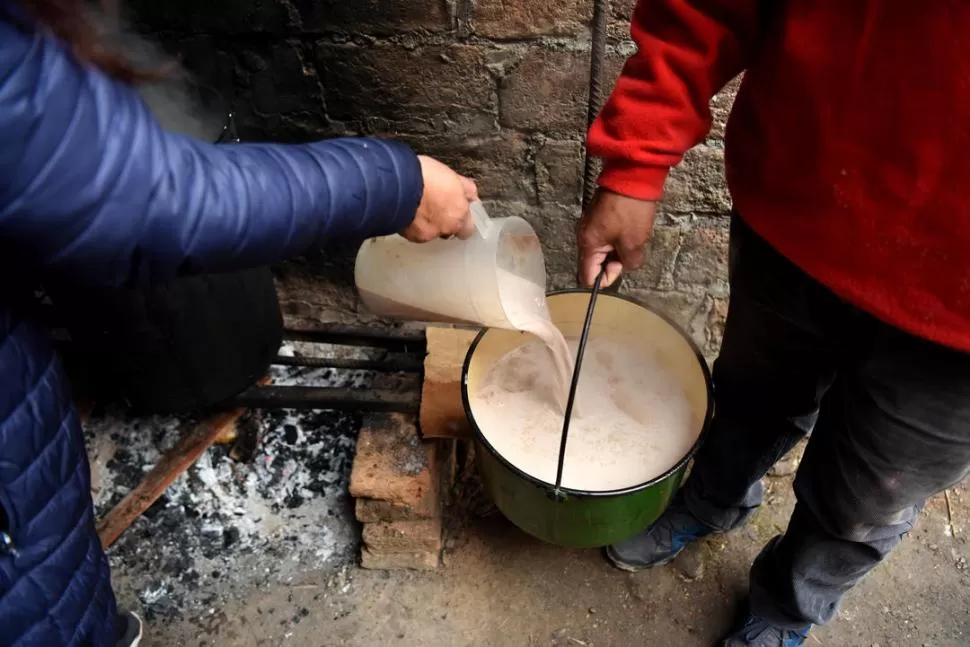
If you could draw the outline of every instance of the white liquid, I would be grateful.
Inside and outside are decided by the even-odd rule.
[[[533,334],[543,342],[550,356],[556,378],[553,388],[547,391],[546,395],[559,407],[560,415],[564,412],[574,365],[574,356],[560,330],[553,324],[547,305],[544,285],[540,285],[506,270],[498,269],[498,284],[503,297],[502,305],[509,322],[518,330]]]
[[[606,491],[636,486],[664,473],[686,455],[700,431],[685,394],[674,375],[655,358],[629,346],[591,337],[587,344],[576,398],[582,413],[574,412],[569,431],[562,486],[589,491]],[[541,342],[531,341],[509,352],[492,366],[471,403],[476,422],[496,451],[519,469],[547,483],[555,483],[562,426],[562,412],[549,395],[558,389],[552,356]]]

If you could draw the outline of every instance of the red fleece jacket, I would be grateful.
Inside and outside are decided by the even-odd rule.
[[[658,200],[669,168],[706,135],[710,126],[709,100],[729,79],[746,70],[726,133],[726,173],[736,209],[748,224],[786,257],[843,298],[903,330],[955,348],[970,350],[970,39],[970,1],[938,0],[923,3],[889,0],[639,0],[631,32],[640,50],[626,64],[612,95],[589,134],[589,150],[605,160],[600,186],[633,197]]]

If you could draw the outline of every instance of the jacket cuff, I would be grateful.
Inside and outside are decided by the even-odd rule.
[[[397,203],[393,213],[381,234],[397,233],[405,229],[413,222],[418,207],[423,197],[424,187],[421,167],[417,154],[407,145],[399,141],[381,139],[376,141],[383,147],[392,158],[394,165],[398,170],[399,191]]]
[[[642,200],[656,201],[661,199],[666,178],[670,169],[666,167],[648,166],[620,161],[607,161],[598,180],[599,186],[606,189],[627,197]]]

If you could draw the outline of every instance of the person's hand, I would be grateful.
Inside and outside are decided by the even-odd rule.
[[[474,231],[474,225],[471,217],[470,202],[478,199],[477,187],[473,181],[460,175],[441,162],[426,156],[419,156],[424,185],[424,191],[414,219],[410,225],[401,232],[402,236],[413,242],[426,242],[437,238],[455,236],[467,239]]]
[[[603,189],[598,189],[579,222],[577,232],[579,279],[583,285],[591,287],[606,262],[606,271],[602,287],[607,287],[617,280],[623,272],[638,268],[643,262],[645,249],[652,229],[656,212],[656,202],[634,199]]]

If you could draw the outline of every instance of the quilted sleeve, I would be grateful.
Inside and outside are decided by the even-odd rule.
[[[162,130],[134,90],[75,60],[53,37],[17,28],[0,16],[0,255],[27,267],[90,283],[124,285],[165,280],[182,273],[227,270],[272,263],[333,239],[352,242],[404,229],[413,218],[423,190],[420,166],[415,154],[403,144],[371,139],[338,139],[303,145],[209,144]]]

